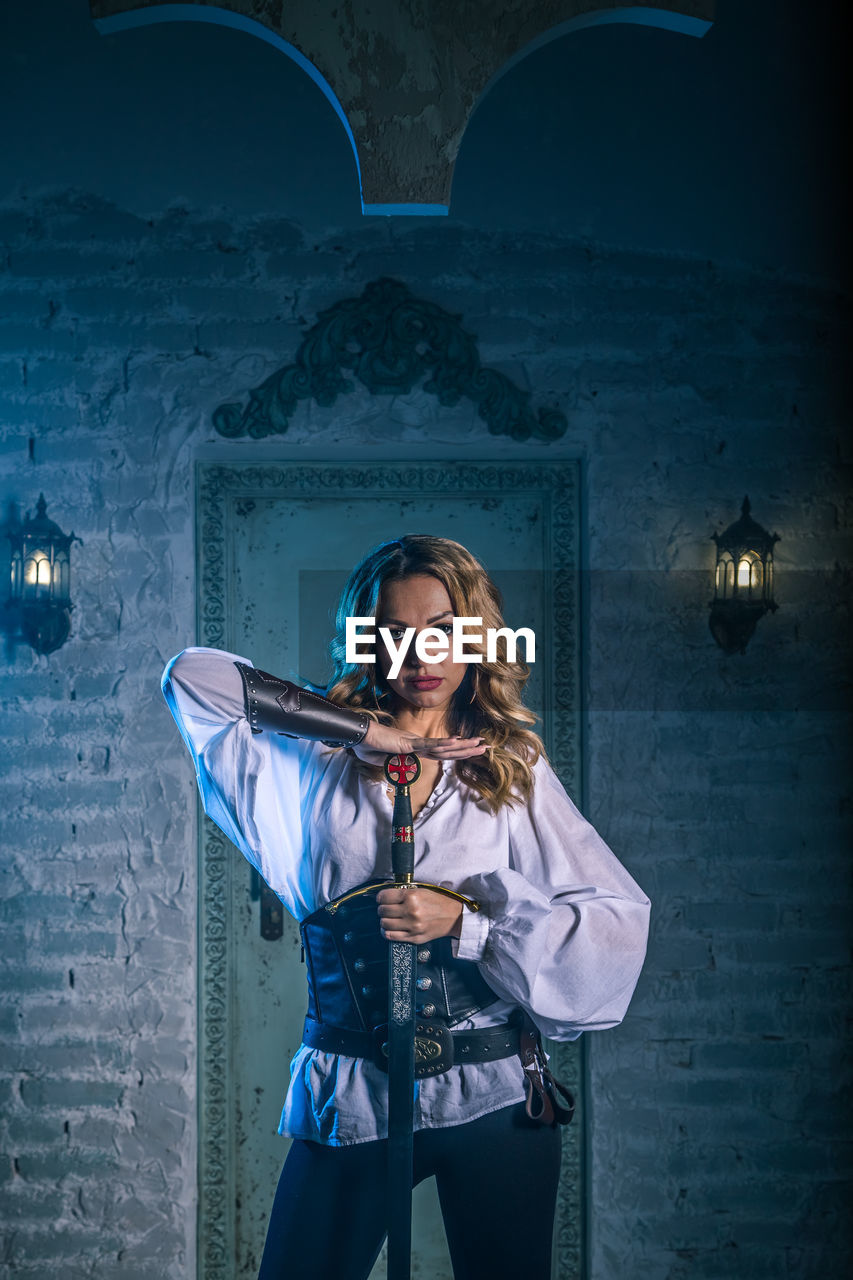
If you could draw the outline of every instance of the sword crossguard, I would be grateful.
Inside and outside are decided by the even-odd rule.
[[[416,755],[409,753],[395,754],[387,756],[384,765],[384,773],[387,781],[395,787],[407,787],[416,782],[421,772],[420,761]]]

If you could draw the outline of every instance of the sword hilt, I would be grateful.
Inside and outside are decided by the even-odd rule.
[[[420,776],[421,766],[417,756],[408,753],[390,755],[385,759],[384,770],[386,779],[394,788],[394,805],[392,819],[392,840],[391,845],[392,871],[396,885],[407,885],[412,882],[414,873],[414,843],[412,809],[409,787]]]

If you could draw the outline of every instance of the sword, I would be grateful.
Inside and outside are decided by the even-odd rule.
[[[389,1079],[388,1108],[388,1280],[409,1280],[411,1263],[411,1215],[413,1168],[415,979],[416,943],[389,941],[388,1071]],[[411,886],[414,873],[414,842],[409,787],[420,776],[421,766],[415,754],[388,755],[384,767],[385,777],[395,788],[392,822],[392,868],[395,885]]]

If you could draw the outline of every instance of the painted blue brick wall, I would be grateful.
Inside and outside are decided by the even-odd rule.
[[[845,994],[846,742],[838,688],[846,637],[843,584],[853,511],[839,465],[848,410],[841,393],[843,306],[821,283],[674,255],[644,255],[554,236],[375,225],[326,239],[269,219],[230,223],[176,210],[149,223],[82,194],[60,192],[0,210],[0,497],[31,505],[43,489],[52,515],[84,538],[74,551],[75,622],[69,644],[48,659],[22,648],[4,663],[5,771],[0,906],[9,950],[2,991],[0,1215],[9,1226],[2,1275],[186,1278],[194,1268],[195,786],[156,688],[164,660],[194,637],[193,464],[195,457],[386,457],[389,435],[401,457],[583,457],[587,484],[587,811],[655,902],[649,960],[625,1025],[589,1038],[592,1280],[713,1280],[843,1275],[838,1042]],[[422,393],[377,403],[359,391],[328,410],[303,405],[283,440],[258,444],[220,441],[209,416],[291,358],[304,323],[378,274],[392,274],[464,318],[487,359],[531,387],[538,403],[561,403],[571,423],[565,439],[549,449],[490,439],[466,405],[444,412]],[[778,532],[778,614],[763,621],[745,657],[724,658],[707,633],[711,533],[734,518],[747,491],[758,519]]]

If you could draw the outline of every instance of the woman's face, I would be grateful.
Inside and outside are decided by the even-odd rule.
[[[377,625],[388,628],[396,645],[401,644],[406,628],[416,629],[396,678],[390,678],[391,657],[381,637],[377,643],[377,661],[386,686],[393,695],[414,707],[434,709],[446,706],[463,681],[469,664],[452,662],[450,641],[453,621],[452,602],[443,584],[433,576],[418,575],[386,583],[381,592]],[[418,633],[429,628],[440,631],[448,636],[448,655],[439,661],[426,663],[416,656],[415,645]]]

